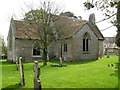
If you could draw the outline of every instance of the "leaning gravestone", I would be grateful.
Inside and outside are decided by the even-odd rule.
[[[23,64],[22,61],[22,57],[19,57],[19,61],[20,71],[20,83],[22,86],[25,85],[24,72]]]
[[[34,61],[34,90],[42,90],[41,86],[41,82],[39,78],[40,72],[40,67],[38,65],[38,61]]]

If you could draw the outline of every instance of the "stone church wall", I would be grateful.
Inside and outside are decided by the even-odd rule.
[[[29,61],[40,60],[41,58],[42,57],[37,57],[33,56],[33,46],[35,42],[35,40],[21,39],[16,39],[16,41],[15,46],[16,44],[15,51],[16,54],[14,55],[17,57],[22,56],[26,62]]]
[[[70,51],[71,52],[67,53],[67,56],[64,52],[63,55],[64,57],[69,59],[67,60],[70,61],[79,61],[86,60],[84,61],[89,60],[97,60],[98,58],[99,44],[98,39],[95,35],[91,30],[88,25],[84,25],[78,32],[77,31],[75,35],[73,35],[73,37],[69,40],[68,41],[68,47]],[[88,52],[83,52],[83,37],[86,32],[89,34],[91,39],[89,41],[89,46],[88,44],[89,49]],[[70,41],[71,45],[70,47],[69,43]]]

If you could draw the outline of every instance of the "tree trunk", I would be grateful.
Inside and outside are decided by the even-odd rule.
[[[120,2],[119,0],[117,7],[117,33],[116,38],[117,42],[117,46],[120,47]],[[120,49],[118,49],[118,59],[120,62]]]
[[[119,33],[120,31],[120,2],[119,0],[117,7],[117,27]]]
[[[120,52],[119,54],[118,58],[119,56],[118,60],[120,61]]]
[[[60,61],[60,65],[62,65],[64,63],[64,59],[62,55],[62,39],[61,42],[61,47],[60,58],[59,57]]]
[[[61,51],[60,56],[62,59],[62,39],[61,42]]]
[[[43,66],[47,65],[47,48],[44,48],[43,51],[43,57],[44,61],[43,62]]]
[[[120,49],[118,49],[118,59],[120,62]]]
[[[47,59],[48,51],[47,53],[48,40],[47,31],[46,27],[47,27],[45,23],[45,27],[44,38],[44,44],[43,53],[43,57],[44,61],[43,62],[43,66],[47,65]]]

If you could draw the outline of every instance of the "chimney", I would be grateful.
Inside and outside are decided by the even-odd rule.
[[[95,14],[93,13],[89,15],[89,21],[93,24],[95,25]]]

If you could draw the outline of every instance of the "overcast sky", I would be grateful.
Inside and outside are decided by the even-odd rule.
[[[25,4],[24,3],[30,4],[29,3],[31,2],[36,3],[37,1],[37,4],[39,0],[2,0],[0,3],[0,13],[1,11],[0,16],[0,34],[6,39],[8,34],[10,23],[10,19],[12,16],[16,16],[18,18],[16,19],[21,19],[22,17],[21,13],[22,13],[24,12],[20,9],[23,8],[23,9],[25,8]],[[94,13],[95,13],[96,18],[96,22],[101,20],[105,17],[101,14],[103,14],[100,10],[98,11],[94,9],[90,10],[91,11],[85,10],[85,9],[83,5],[84,2],[88,0],[52,0],[50,1],[55,1],[55,3],[61,6],[64,11],[69,11],[73,12],[76,16],[82,16],[82,19],[87,20],[88,20],[89,16],[89,14]],[[116,35],[116,28],[114,27],[112,27],[104,31],[102,31],[102,34],[106,37],[111,37]],[[100,30],[102,30],[112,25],[108,22],[110,21],[105,21],[97,24]]]

